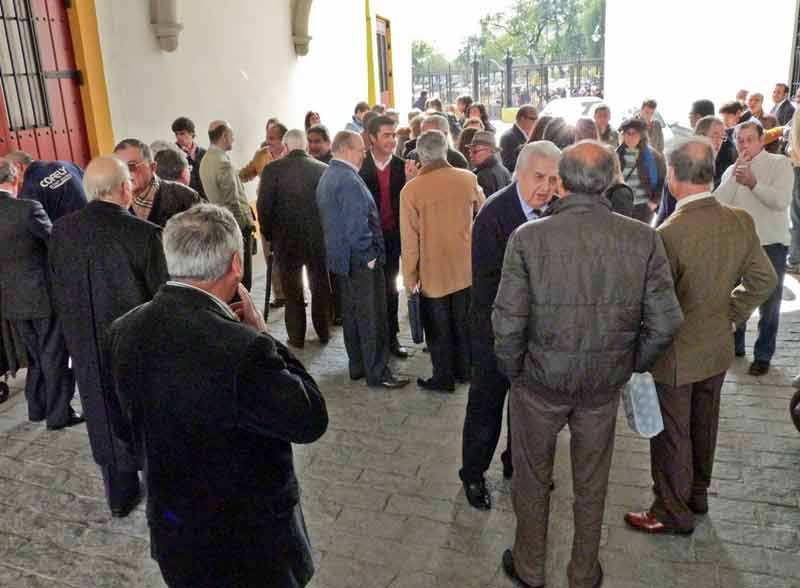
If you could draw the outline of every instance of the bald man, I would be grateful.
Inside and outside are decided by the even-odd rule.
[[[234,142],[234,133],[229,124],[221,119],[210,122],[209,132],[210,147],[200,163],[200,176],[208,201],[228,209],[233,215],[242,232],[244,243],[244,273],[242,282],[249,291],[252,284],[252,255],[255,223],[243,183],[232,163],[228,153],[232,149]]]
[[[615,176],[614,153],[599,142],[584,141],[565,150],[558,166],[558,191],[561,199],[551,204],[545,218],[522,225],[510,236],[492,316],[498,367],[512,383],[510,398],[513,474],[512,499],[517,520],[514,546],[503,554],[502,564],[508,575],[528,586],[544,586],[550,494],[557,435],[565,425],[570,425],[573,472],[575,531],[568,573],[570,588],[595,588],[602,583],[603,574],[598,556],[620,390],[634,371],[645,372],[668,347],[682,320],[664,247],[654,228],[612,212],[610,203],[603,195]]]
[[[125,517],[141,499],[138,472],[140,460],[133,446],[133,440],[126,428],[112,429],[110,400],[112,384],[103,355],[106,333],[112,322],[133,308],[150,300],[166,279],[167,275],[159,227],[128,212],[133,198],[128,167],[115,157],[101,157],[92,161],[86,169],[83,182],[90,203],[80,211],[62,218],[55,223],[50,240],[49,262],[52,269],[53,297],[77,380],[93,456],[102,473],[109,508],[114,517]]]

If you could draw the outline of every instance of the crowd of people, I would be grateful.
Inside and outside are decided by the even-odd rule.
[[[207,149],[198,145],[194,121],[182,116],[171,124],[175,142],[126,139],[82,170],[69,162],[38,161],[18,150],[0,159],[0,307],[17,340],[27,352],[26,396],[29,419],[55,430],[85,422],[112,516],[127,517],[144,495],[138,471],[144,471],[152,552],[169,587],[304,586],[314,573],[290,444],[314,442],[329,423],[324,398],[313,378],[289,350],[306,346],[307,296],[318,344],[327,344],[335,327],[342,326],[350,379],[378,389],[405,388],[410,380],[394,375],[392,363],[410,356],[398,337],[401,291],[418,294],[432,375],[416,379],[419,388],[448,394],[468,383],[460,476],[468,503],[481,511],[492,507],[485,477],[500,439],[508,395],[508,438],[501,458],[518,522],[513,547],[502,554],[503,569],[522,586],[544,586],[550,491],[557,434],[568,424],[573,465],[575,534],[568,574],[570,587],[598,587],[604,578],[598,554],[620,391],[635,371],[653,373],[665,428],[651,442],[654,499],[646,510],[625,515],[632,530],[689,535],[707,511],[722,384],[734,356],[745,356],[745,324],[756,307],[761,311],[750,374],[765,375],[775,352],[784,274],[800,264],[800,124],[784,84],[775,86],[772,114],[764,114],[762,95],[742,93],[717,111],[708,99],[693,102],[690,117],[696,135],[665,146],[654,99],[645,99],[639,112],[613,130],[607,104],[576,122],[542,116],[529,103],[518,108],[514,125],[498,138],[484,106],[465,94],[449,109],[434,97],[407,114],[359,101],[343,129],[334,133],[310,110],[301,129],[268,119],[263,142],[242,168],[230,160],[235,131],[224,119],[209,122]],[[258,234],[270,269],[264,311],[285,305],[286,345],[267,334],[266,321],[250,294]],[[252,208],[243,184],[258,179],[258,199]],[[83,414],[71,408],[76,382]]]

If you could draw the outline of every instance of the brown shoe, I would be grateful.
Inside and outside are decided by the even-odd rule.
[[[625,516],[625,522],[631,527],[636,530],[652,534],[669,534],[688,535],[692,534],[694,529],[682,529],[666,525],[658,520],[652,513],[646,511],[644,512],[628,512]]]

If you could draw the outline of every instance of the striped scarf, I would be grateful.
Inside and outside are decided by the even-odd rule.
[[[160,180],[155,174],[149,185],[139,194],[134,196],[132,207],[136,216],[142,219],[147,220],[153,206],[154,198],[160,187]]]

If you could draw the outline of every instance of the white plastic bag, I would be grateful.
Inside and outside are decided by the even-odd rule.
[[[649,439],[659,434],[664,428],[659,402],[654,381],[650,373],[634,373],[623,389],[623,402],[628,423],[631,429],[640,435]]]

